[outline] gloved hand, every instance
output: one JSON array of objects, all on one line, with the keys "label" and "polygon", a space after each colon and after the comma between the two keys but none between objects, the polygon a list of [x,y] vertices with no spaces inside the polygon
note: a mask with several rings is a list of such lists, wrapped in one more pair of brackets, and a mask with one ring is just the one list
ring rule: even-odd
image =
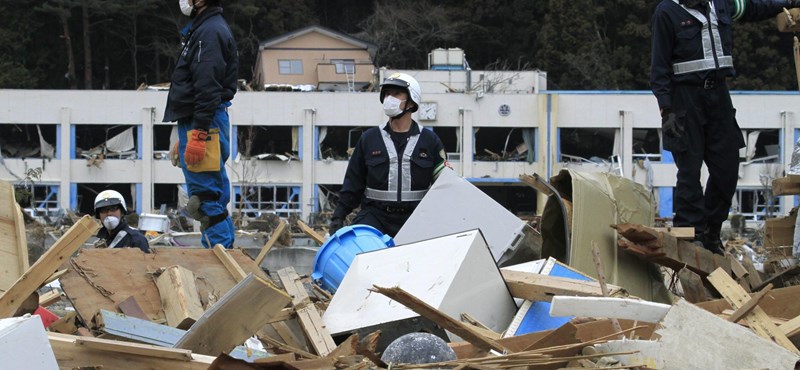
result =
[{"label": "gloved hand", "polygon": [[670,109],[664,109],[661,114],[662,114],[662,132],[663,134],[672,138],[681,138],[684,132],[684,128],[679,121],[676,114]]},{"label": "gloved hand", "polygon": [[333,235],[335,232],[343,227],[343,219],[336,217],[338,218],[332,218],[329,225],[329,231],[328,231],[330,235]]},{"label": "gloved hand", "polygon": [[187,166],[195,165],[199,163],[204,159],[206,150],[206,142],[208,139],[208,131],[200,129],[189,130],[189,136],[187,145],[184,152],[184,160]]},{"label": "gloved hand", "polygon": [[171,162],[173,166],[178,167],[180,166],[179,155],[178,151],[179,149],[179,143],[176,142],[172,147],[168,154]]}]

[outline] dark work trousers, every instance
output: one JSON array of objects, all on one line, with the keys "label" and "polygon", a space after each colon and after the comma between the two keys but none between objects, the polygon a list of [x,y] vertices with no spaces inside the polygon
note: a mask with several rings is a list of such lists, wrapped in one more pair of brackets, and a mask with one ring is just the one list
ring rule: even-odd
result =
[{"label": "dark work trousers", "polygon": [[371,226],[377,229],[383,233],[394,238],[397,233],[413,212],[413,208],[402,212],[390,212],[376,204],[362,204],[361,209],[353,220],[352,224],[363,224]]},{"label": "dark work trousers", "polygon": [[[738,173],[739,149],[745,145],[741,131],[735,119],[735,115],[727,85],[723,80],[717,82],[713,88],[705,88],[701,85],[674,84],[672,94],[673,110],[684,130],[680,138],[664,136],[664,148],[671,151],[678,169],[674,200],[675,209],[674,225],[680,227],[694,227],[698,238],[704,232],[718,234],[723,222],[727,219],[733,196],[737,187]],[[704,194],[700,181],[703,161],[708,166],[709,175]]]}]

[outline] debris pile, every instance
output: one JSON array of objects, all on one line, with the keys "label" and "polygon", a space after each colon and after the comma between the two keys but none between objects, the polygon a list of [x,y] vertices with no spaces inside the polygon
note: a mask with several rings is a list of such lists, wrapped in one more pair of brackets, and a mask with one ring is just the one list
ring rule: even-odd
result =
[{"label": "debris pile", "polygon": [[[642,201],[637,185],[604,175],[569,172],[559,174],[560,186],[547,186],[536,178],[526,177],[523,182],[547,188],[555,206],[572,203],[556,223],[543,216],[541,226],[563,225],[568,238],[544,239],[527,222],[511,217],[503,207],[473,193],[469,183],[444,173],[431,192],[442,196],[426,197],[393,242],[356,254],[353,227],[344,227],[331,237],[299,220],[266,219],[250,222],[268,237],[256,250],[154,246],[150,255],[136,249],[86,248],[86,243],[100,226],[90,215],[77,219],[29,266],[24,221],[12,198],[0,200],[0,232],[10,236],[0,241],[0,287],[0,344],[0,354],[12,368],[306,369],[469,368],[531,369],[620,368],[636,369],[739,368],[792,369],[800,358],[795,342],[800,339],[800,288],[778,267],[765,274],[741,258],[744,244],[729,240],[726,257],[715,255],[690,242],[683,229],[654,229],[651,223],[632,222],[642,214],[626,214]],[[311,275],[293,266],[265,269],[276,246],[284,246],[293,230],[322,245],[327,265],[315,264]],[[550,256],[539,258],[542,250],[558,250],[582,269]],[[464,216],[429,227],[431,218],[441,220],[444,210]],[[605,217],[588,226],[586,211]],[[39,289],[52,281],[59,281],[59,289]],[[446,196],[470,197],[471,202],[456,202]],[[66,308],[49,311],[61,300]],[[567,239],[566,245],[541,245]],[[785,249],[780,241],[771,248]],[[658,268],[671,274],[662,278]]]}]

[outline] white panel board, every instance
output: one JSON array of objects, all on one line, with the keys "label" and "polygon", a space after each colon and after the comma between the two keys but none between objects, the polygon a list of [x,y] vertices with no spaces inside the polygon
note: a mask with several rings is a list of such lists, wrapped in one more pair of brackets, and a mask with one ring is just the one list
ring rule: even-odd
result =
[{"label": "white panel board", "polygon": [[388,287],[398,286],[430,305],[457,319],[464,313],[469,314],[495,331],[502,331],[507,327],[515,312],[516,306],[479,230],[474,230],[409,244],[360,254],[356,256],[322,318],[333,335],[419,316],[398,302],[393,301],[382,295],[368,291],[373,285]]},{"label": "white panel board", "polygon": [[0,368],[7,369],[55,370],[59,368],[40,317],[36,315],[32,316],[27,315],[23,317],[14,317],[0,320],[0,358],[2,362]]}]

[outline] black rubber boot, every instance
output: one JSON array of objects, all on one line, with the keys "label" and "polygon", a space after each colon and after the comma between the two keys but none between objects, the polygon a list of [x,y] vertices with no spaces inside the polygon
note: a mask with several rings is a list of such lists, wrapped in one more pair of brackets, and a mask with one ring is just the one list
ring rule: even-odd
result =
[{"label": "black rubber boot", "polygon": [[704,248],[716,254],[723,255],[724,257],[724,247],[722,242],[720,238],[720,233],[707,232],[702,235],[702,243]]}]

